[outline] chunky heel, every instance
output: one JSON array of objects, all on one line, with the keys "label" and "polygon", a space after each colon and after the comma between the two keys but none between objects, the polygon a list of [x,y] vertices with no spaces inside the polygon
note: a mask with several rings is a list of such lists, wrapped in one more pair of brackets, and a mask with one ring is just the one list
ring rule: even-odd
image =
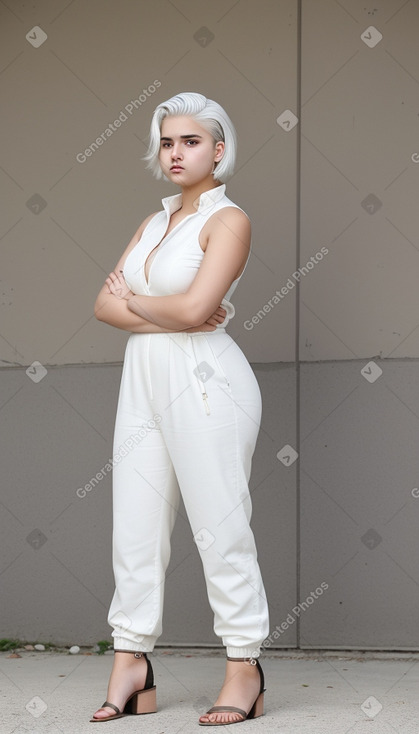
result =
[{"label": "chunky heel", "polygon": [[264,713],[264,692],[259,694],[257,699],[249,713],[247,717],[249,719],[253,719],[263,715]]},{"label": "chunky heel", "polygon": [[[148,714],[157,712],[156,697],[156,686],[150,689],[141,691],[134,695],[131,700],[129,713],[137,715],[140,714]],[[126,706],[124,711],[128,712]]]}]

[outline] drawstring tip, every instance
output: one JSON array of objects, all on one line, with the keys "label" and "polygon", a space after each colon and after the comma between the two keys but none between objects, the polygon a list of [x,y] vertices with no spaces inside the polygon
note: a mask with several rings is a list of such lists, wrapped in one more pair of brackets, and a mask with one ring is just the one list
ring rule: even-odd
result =
[{"label": "drawstring tip", "polygon": [[205,405],[206,413],[208,415],[210,415],[210,411],[208,403],[208,396],[206,393],[202,393],[203,400]]}]

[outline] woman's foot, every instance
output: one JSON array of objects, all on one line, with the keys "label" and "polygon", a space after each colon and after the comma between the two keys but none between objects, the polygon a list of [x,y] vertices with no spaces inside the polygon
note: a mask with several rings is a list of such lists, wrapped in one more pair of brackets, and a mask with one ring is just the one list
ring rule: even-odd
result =
[{"label": "woman's foot", "polygon": [[[132,653],[115,651],[114,656],[114,660],[109,682],[107,693],[106,700],[112,703],[122,711],[128,698],[135,692],[144,688],[147,674],[147,660],[143,655],[138,658]],[[103,719],[112,718],[116,716],[115,710],[109,707],[100,707],[92,717],[96,719]]]},{"label": "woman's foot", "polygon": [[[236,707],[248,713],[258,697],[261,687],[261,678],[258,667],[254,664],[250,664],[250,661],[234,661],[227,659],[226,664],[226,673],[223,685],[220,693],[214,705],[218,707]],[[244,720],[243,716],[237,712],[232,712],[227,710],[218,712],[204,714],[198,721],[202,724],[208,724],[212,723],[221,724],[226,724],[237,723]]]}]

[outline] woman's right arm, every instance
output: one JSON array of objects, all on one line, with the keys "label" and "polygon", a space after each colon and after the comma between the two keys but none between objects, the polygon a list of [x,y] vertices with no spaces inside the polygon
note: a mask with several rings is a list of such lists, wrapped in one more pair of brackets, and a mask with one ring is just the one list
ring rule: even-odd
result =
[{"label": "woman's right arm", "polygon": [[[123,298],[119,298],[110,292],[108,285],[105,282],[98,295],[94,307],[94,312],[97,319],[114,327],[134,333],[172,333],[180,330],[160,326],[147,320],[128,309],[128,301]],[[123,270],[127,256],[139,241],[146,226],[155,214],[152,214],[144,220],[134,235],[117,264],[114,272],[118,273]],[[186,329],[183,331],[212,331],[216,328],[214,324],[221,319],[219,318],[214,321],[211,317],[206,323],[194,328]],[[222,321],[226,313],[219,312],[219,317],[221,313]]]}]

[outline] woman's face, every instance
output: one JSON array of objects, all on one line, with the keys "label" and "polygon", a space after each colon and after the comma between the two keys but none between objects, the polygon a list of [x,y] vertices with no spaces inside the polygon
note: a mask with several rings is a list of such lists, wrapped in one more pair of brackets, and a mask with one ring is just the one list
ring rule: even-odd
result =
[{"label": "woman's face", "polygon": [[221,160],[224,150],[224,142],[215,143],[210,133],[190,116],[168,116],[162,121],[159,160],[162,171],[168,179],[181,186],[190,186],[200,182],[207,178],[212,178],[211,174],[215,161]]}]

